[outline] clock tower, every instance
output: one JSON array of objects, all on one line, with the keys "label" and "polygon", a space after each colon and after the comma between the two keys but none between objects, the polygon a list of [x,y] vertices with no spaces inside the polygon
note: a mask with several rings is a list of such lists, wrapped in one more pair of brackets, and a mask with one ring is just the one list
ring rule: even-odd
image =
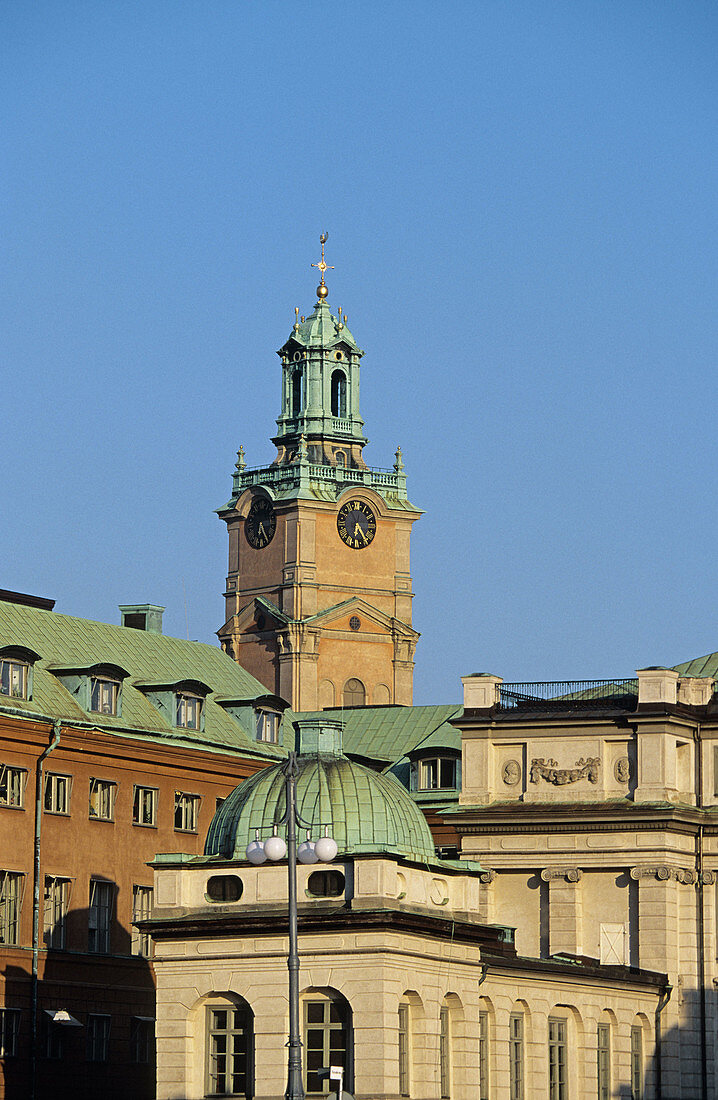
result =
[{"label": "clock tower", "polygon": [[279,350],[282,380],[281,411],[273,441],[278,453],[270,466],[249,470],[241,447],[238,455],[231,499],[217,512],[229,529],[229,563],[226,590],[226,622],[218,633],[223,648],[273,693],[287,699],[295,711],[346,705],[412,703],[414,651],[419,636],[411,625],[412,590],[409,557],[411,526],[421,514],[407,499],[405,472],[399,447],[392,470],[369,468],[362,457],[366,440],[359,408],[360,361],[364,353],[356,343],[341,309],[332,314],[325,282],[324,233],[316,304],[308,318],[297,316],[288,339]]}]

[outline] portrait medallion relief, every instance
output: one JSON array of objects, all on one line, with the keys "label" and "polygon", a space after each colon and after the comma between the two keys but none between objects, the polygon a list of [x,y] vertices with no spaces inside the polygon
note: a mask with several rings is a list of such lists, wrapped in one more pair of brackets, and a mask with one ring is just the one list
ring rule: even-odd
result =
[{"label": "portrait medallion relief", "polygon": [[502,768],[502,778],[504,783],[509,786],[514,786],[518,784],[521,778],[521,765],[517,760],[512,759],[505,762]]}]

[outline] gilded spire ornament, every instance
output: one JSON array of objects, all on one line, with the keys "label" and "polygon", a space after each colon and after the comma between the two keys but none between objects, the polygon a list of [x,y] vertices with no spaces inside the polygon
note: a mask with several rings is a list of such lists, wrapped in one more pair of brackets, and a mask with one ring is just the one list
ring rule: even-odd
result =
[{"label": "gilded spire ornament", "polygon": [[325,232],[320,235],[321,251],[321,260],[317,263],[310,265],[319,269],[321,274],[321,279],[316,291],[319,300],[323,300],[327,298],[328,294],[328,289],[325,283],[325,272],[329,269],[334,269],[334,265],[326,265],[325,260],[324,247],[328,239],[328,233]]},{"label": "gilded spire ornament", "polygon": [[243,446],[240,445],[240,447],[237,453],[237,461],[235,465],[238,472],[242,472],[246,467],[245,451]]}]

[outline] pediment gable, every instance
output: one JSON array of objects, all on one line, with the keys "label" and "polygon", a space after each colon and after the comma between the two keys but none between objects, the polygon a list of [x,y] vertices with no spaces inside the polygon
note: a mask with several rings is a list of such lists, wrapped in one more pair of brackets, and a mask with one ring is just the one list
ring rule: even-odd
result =
[{"label": "pediment gable", "polygon": [[353,597],[348,600],[318,612],[307,621],[323,630],[335,630],[340,631],[357,629],[350,621],[357,617],[361,623],[359,629],[390,636],[396,634],[413,639],[420,637],[411,627],[397,619],[385,614],[360,597]]}]

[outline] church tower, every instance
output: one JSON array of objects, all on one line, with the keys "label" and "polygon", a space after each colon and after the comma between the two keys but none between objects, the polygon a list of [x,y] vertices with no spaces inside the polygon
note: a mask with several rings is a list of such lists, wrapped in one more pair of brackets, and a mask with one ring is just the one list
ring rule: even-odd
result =
[{"label": "church tower", "polygon": [[399,447],[392,471],[367,467],[362,454],[366,442],[359,405],[360,350],[340,309],[332,314],[325,281],[324,234],[321,238],[320,282],[312,315],[296,319],[287,341],[279,350],[282,384],[281,411],[273,440],[278,452],[271,466],[247,469],[243,449],[239,450],[231,500],[217,512],[229,529],[229,561],[226,591],[226,622],[218,633],[223,648],[273,693],[287,699],[296,711],[346,705],[412,703],[414,651],[419,636],[411,625],[410,533],[412,525],[421,513],[407,500],[406,477]]}]

